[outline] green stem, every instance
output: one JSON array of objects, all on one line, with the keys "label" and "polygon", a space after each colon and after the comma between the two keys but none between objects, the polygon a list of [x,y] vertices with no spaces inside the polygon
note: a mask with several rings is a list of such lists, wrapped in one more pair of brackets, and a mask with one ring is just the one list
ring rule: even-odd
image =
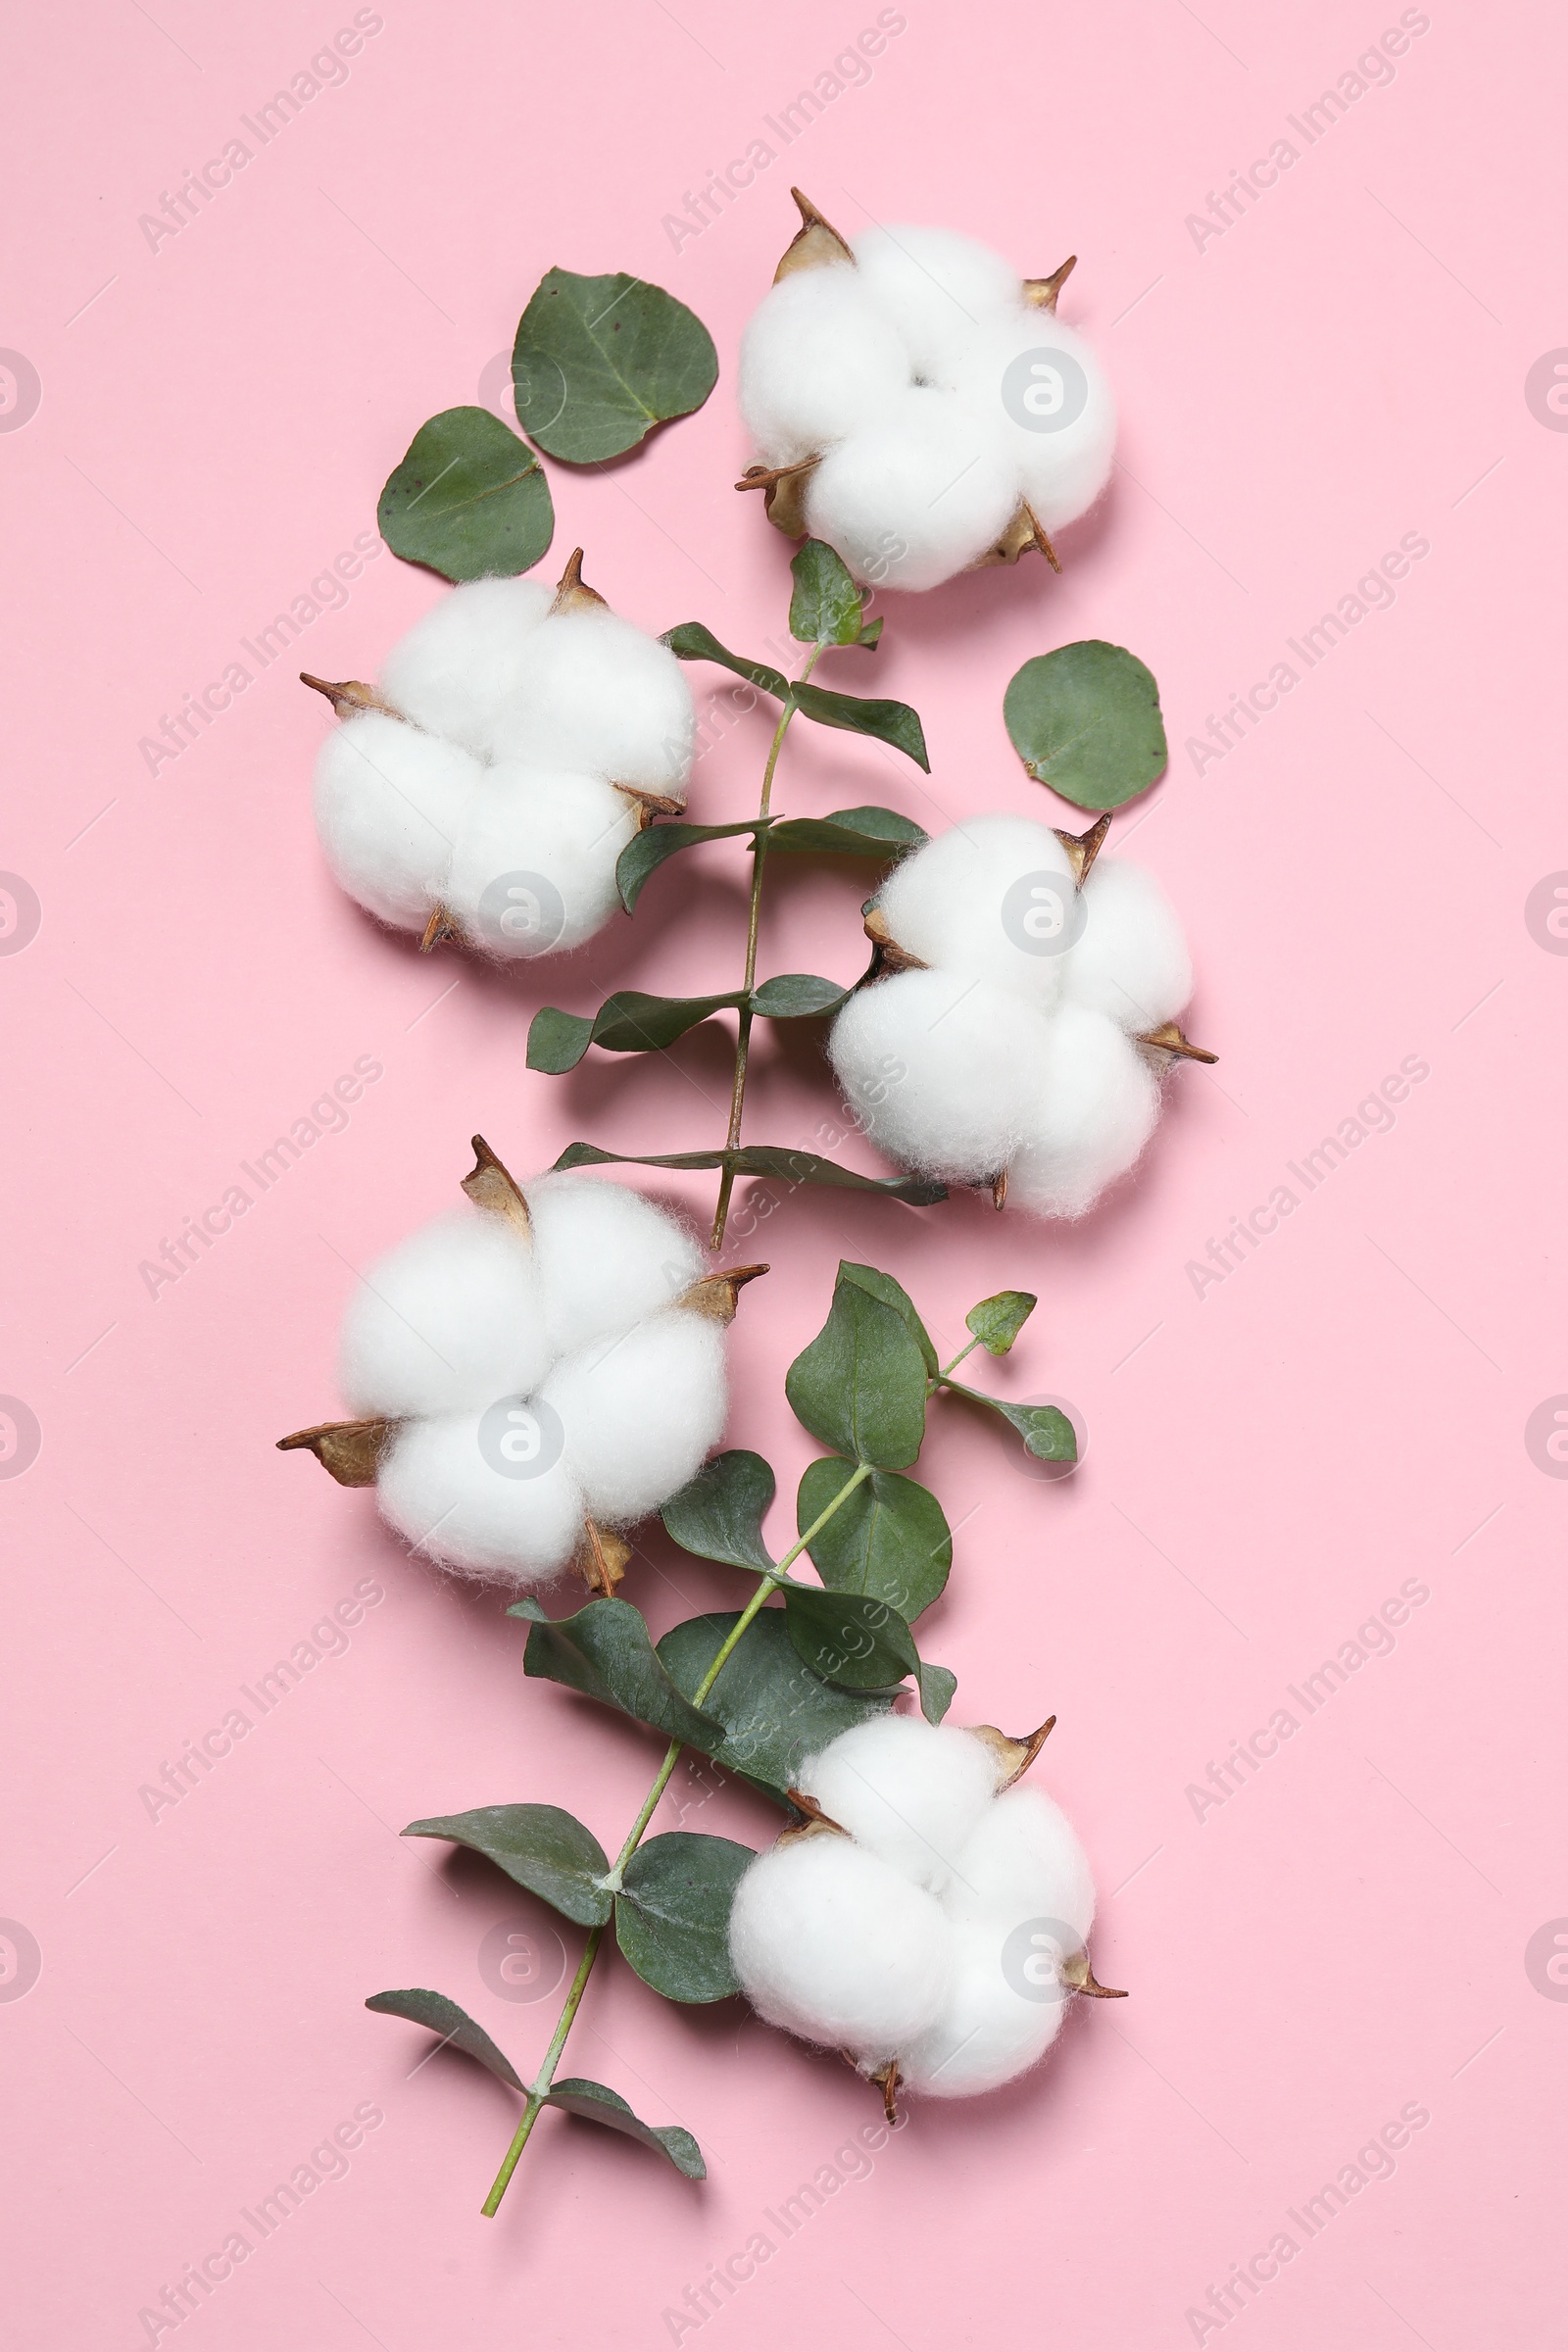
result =
[{"label": "green stem", "polygon": [[[763,774],[758,815],[760,828],[754,838],[754,868],[751,887],[744,983],[745,1002],[739,1011],[730,1113],[725,1149],[731,1154],[740,1145],[753,1018],[750,1001],[755,986],[771,790],[782,745],[797,707],[792,698],[785,702],[771,741]],[[710,1243],[714,1251],[721,1248],[735,1177],[734,1165],[728,1159],[723,1167]],[[825,647],[821,641],[813,646],[806,660],[798,683],[805,683]]]},{"label": "green stem", "polygon": [[[517,2129],[482,2209],[485,2219],[495,2215],[553,2082],[555,2070],[579,2008],[604,1937],[605,1923],[591,1930],[554,2034],[527,2097]],[[790,1567],[871,1472],[871,1465],[862,1462],[771,1571],[765,1573],[693,1693],[691,1702],[698,1707],[706,1699],[737,1645]],[[639,1845],[682,1752],[682,1741],[671,1741],[646,1799],[618,1854],[612,1874],[615,1882]]]}]

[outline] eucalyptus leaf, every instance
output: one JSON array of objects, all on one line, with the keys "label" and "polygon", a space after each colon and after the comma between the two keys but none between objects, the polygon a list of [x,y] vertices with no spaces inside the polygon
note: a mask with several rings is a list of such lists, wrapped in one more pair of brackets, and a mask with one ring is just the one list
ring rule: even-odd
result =
[{"label": "eucalyptus leaf", "polygon": [[[858,1593],[889,1603],[907,1620],[915,1619],[944,1590],[952,1564],[952,1535],[939,1500],[927,1488],[896,1473],[878,1470],[858,1486],[807,1546],[824,1585],[832,1591]],[[802,1479],[797,1499],[797,1524],[801,1533],[812,1525],[852,1474],[853,1464],[836,1455],[810,1463]]]},{"label": "eucalyptus leaf", "polygon": [[618,1154],[580,1140],[569,1145],[552,1165],[555,1170],[612,1164],[647,1166],[688,1171],[705,1171],[730,1164],[738,1175],[777,1178],[792,1185],[815,1186],[874,1194],[922,1207],[947,1198],[947,1187],[933,1179],[913,1176],[872,1179],[807,1152],[760,1145],[654,1155]]},{"label": "eucalyptus leaf", "polygon": [[1038,1303],[1036,1296],[1016,1291],[1004,1291],[980,1301],[970,1309],[965,1319],[966,1327],[991,1354],[1001,1356],[1009,1350],[1023,1325]]},{"label": "eucalyptus leaf", "polygon": [[790,681],[776,668],[736,655],[725,649],[704,624],[689,621],[664,632],[662,641],[682,661],[708,660],[727,668],[782,702],[791,692]]},{"label": "eucalyptus leaf", "polygon": [[919,1659],[906,1620],[887,1603],[859,1593],[831,1592],[791,1585],[785,1592],[785,1617],[790,1637],[805,1663],[821,1678],[849,1689],[883,1691],[919,1670]]},{"label": "eucalyptus leaf", "polygon": [[922,1662],[919,1671],[919,1688],[922,1712],[926,1720],[933,1724],[940,1724],[950,1708],[956,1687],[957,1677],[950,1670]]},{"label": "eucalyptus leaf", "polygon": [[835,551],[820,540],[808,539],[793,559],[790,566],[794,582],[788,623],[792,636],[803,642],[844,646],[866,644],[874,646],[880,633],[880,623],[873,624],[877,634],[867,637],[864,619],[863,594]]},{"label": "eucalyptus leaf", "polygon": [[847,987],[834,981],[808,974],[786,974],[764,982],[753,992],[751,1003],[754,1013],[771,1019],[788,1019],[828,1015],[837,1012],[855,992],[854,983]]},{"label": "eucalyptus leaf", "polygon": [[836,811],[823,818],[782,819],[774,823],[769,832],[769,849],[798,854],[849,855],[890,859],[921,845],[929,838],[919,825],[896,811],[873,805]]},{"label": "eucalyptus leaf", "polygon": [[672,1540],[692,1554],[760,1573],[768,1573],[775,1566],[762,1536],[762,1521],[774,1497],[776,1483],[772,1468],[756,1452],[736,1448],[719,1454],[662,1505],[662,1522]]},{"label": "eucalyptus leaf", "polygon": [[841,1269],[828,1318],[819,1336],[793,1361],[786,1378],[786,1395],[796,1415],[812,1434],[837,1452],[880,1468],[902,1469],[915,1461],[923,1438],[926,1397],[926,1360],[903,1315],[871,1295]]},{"label": "eucalyptus leaf", "polygon": [[756,1856],[752,1848],[722,1838],[676,1831],[645,1841],[628,1860],[615,1905],[615,1933],[622,1952],[639,1977],[666,1997],[686,2003],[708,2003],[739,1990],[728,1955],[728,1927],[735,1886]]},{"label": "eucalyptus leaf", "polygon": [[[741,1640],[704,1702],[705,1711],[721,1719],[726,1731],[722,1743],[707,1752],[785,1808],[804,1760],[856,1724],[886,1712],[893,1701],[890,1691],[868,1696],[836,1690],[810,1671],[792,1642],[782,1608],[762,1608]],[[737,1613],[717,1613],[687,1620],[668,1631],[658,1645],[658,1656],[680,1690],[695,1691],[737,1622]]]},{"label": "eucalyptus leaf", "polygon": [[1085,810],[1104,811],[1123,805],[1151,785],[1164,770],[1169,757],[1155,680],[1147,666],[1127,650],[1102,640],[1076,642],[1026,662],[1009,682],[1003,702],[1007,732],[1029,774]]},{"label": "eucalyptus leaf", "polygon": [[717,378],[717,356],[710,336],[693,313],[662,289],[626,273],[586,277],[558,268],[547,271],[519,320],[513,357],[514,400],[520,423],[548,455],[574,464],[602,463],[634,448],[655,425],[700,409]]},{"label": "eucalyptus leaf", "polygon": [[911,1299],[896,1279],[877,1268],[849,1261],[840,1261],[839,1278],[854,1283],[896,1310],[903,1318],[919,1345],[929,1374],[935,1376],[939,1370],[939,1361],[935,1348]]},{"label": "eucalyptus leaf", "polygon": [[547,1004],[534,1013],[527,1035],[526,1067],[549,1074],[562,1075],[578,1065],[593,1040],[594,1016],[576,1015]]},{"label": "eucalyptus leaf", "polygon": [[367,1999],[365,2006],[370,2011],[401,2017],[430,2029],[446,2041],[477,2060],[506,2084],[523,2093],[525,2086],[510,2061],[480,2026],[449,1997],[425,1987],[384,1991]]},{"label": "eucalyptus leaf", "polygon": [[512,1605],[507,1614],[530,1620],[523,1669],[529,1677],[549,1679],[614,1707],[670,1738],[709,1753],[716,1753],[725,1739],[723,1722],[693,1707],[669,1676],[653,1647],[644,1618],[632,1604],[615,1598],[595,1599],[569,1619],[553,1621],[531,1596]]},{"label": "eucalyptus leaf", "polygon": [[410,1824],[402,1835],[445,1838],[485,1855],[510,1877],[576,1923],[587,1927],[601,1924],[610,1917],[611,1897],[597,1882],[610,1871],[610,1860],[591,1832],[568,1812],[548,1804],[513,1804],[479,1808],[458,1816],[429,1818]]},{"label": "eucalyptus leaf", "polygon": [[1029,1453],[1039,1459],[1054,1462],[1073,1462],[1078,1458],[1076,1434],[1069,1418],[1056,1407],[1015,1403],[990,1396],[952,1380],[945,1385],[1001,1416],[1020,1435]]},{"label": "eucalyptus leaf", "polygon": [[766,828],[758,818],[725,825],[701,825],[670,822],[651,825],[635,835],[618,857],[615,880],[626,912],[632,912],[648,879],[665,859],[688,848],[710,841],[756,833]]},{"label": "eucalyptus leaf", "polygon": [[738,1008],[745,1001],[743,992],[733,991],[711,996],[684,999],[623,990],[609,997],[591,1020],[543,1006],[529,1027],[527,1066],[558,1075],[579,1062],[590,1044],[610,1052],[638,1053],[663,1050],[718,1011]]},{"label": "eucalyptus leaf", "polygon": [[425,564],[456,583],[525,572],[547,553],[555,526],[550,488],[535,454],[485,408],[460,407],[438,414],[418,429],[404,459],[383,487],[377,510],[378,529],[389,548],[405,560]]},{"label": "eucalyptus leaf", "polygon": [[585,2078],[557,2079],[543,2104],[618,2132],[665,2157],[688,2179],[705,2180],[707,2168],[698,2143],[690,2132],[679,2126],[656,2127],[643,2123],[624,2100],[612,2090]]},{"label": "eucalyptus leaf", "polygon": [[807,682],[795,684],[790,690],[801,713],[823,725],[853,731],[880,739],[909,757],[926,773],[930,765],[920,718],[909,706],[894,701],[867,699],[842,694]]}]

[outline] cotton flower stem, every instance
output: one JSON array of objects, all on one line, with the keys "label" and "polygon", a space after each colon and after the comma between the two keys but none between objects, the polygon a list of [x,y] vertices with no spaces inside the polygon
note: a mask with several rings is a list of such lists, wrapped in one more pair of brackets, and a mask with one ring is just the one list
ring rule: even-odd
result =
[{"label": "cotton flower stem", "polygon": [[[751,999],[755,984],[772,785],[784,738],[797,708],[792,696],[785,702],[770,744],[762,779],[753,850],[754,866],[750,898],[746,959],[743,985],[745,1000],[739,1011],[730,1113],[725,1149],[727,1155],[737,1152],[740,1145],[753,1018]],[[716,1251],[722,1244],[736,1173],[732,1158],[726,1158],[722,1172],[710,1248]],[[806,683],[825,647],[819,640],[808,654],[798,683]]]},{"label": "cotton flower stem", "polygon": [[[551,2088],[556,2070],[603,1942],[607,1922],[591,1929],[556,2029],[537,2075],[526,2095],[524,2109],[509,2150],[482,2208],[484,2218],[494,2217]],[[793,1564],[870,1474],[871,1465],[861,1462],[771,1571],[760,1578],[757,1587],[692,1695],[692,1704],[701,1707],[741,1640]],[[641,1809],[617,1856],[610,1878],[616,1885],[646,1832],[683,1750],[681,1741],[671,1741]],[[781,720],[774,748],[774,756],[785,722]]]}]

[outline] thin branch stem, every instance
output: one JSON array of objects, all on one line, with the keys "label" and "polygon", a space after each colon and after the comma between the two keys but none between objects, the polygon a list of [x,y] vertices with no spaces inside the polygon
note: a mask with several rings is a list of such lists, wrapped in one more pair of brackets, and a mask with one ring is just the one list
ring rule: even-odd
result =
[{"label": "thin branch stem", "polygon": [[[754,866],[750,898],[744,983],[745,1000],[739,1011],[730,1112],[725,1151],[733,1154],[740,1146],[751,1036],[754,1017],[750,1001],[755,986],[771,790],[783,741],[797,708],[792,696],[785,702],[771,741],[762,778],[758,815],[760,828],[753,841]],[[723,1167],[710,1243],[715,1251],[722,1244],[735,1177],[734,1163],[727,1159]],[[825,647],[821,641],[811,647],[796,683],[806,683]]]}]

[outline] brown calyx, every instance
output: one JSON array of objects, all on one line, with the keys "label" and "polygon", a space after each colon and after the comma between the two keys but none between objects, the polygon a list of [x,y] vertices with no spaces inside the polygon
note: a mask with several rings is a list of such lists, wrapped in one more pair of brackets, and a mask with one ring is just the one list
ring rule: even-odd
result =
[{"label": "brown calyx", "polygon": [[618,793],[631,805],[639,832],[648,829],[658,816],[677,817],[682,813],[686,805],[684,797],[662,794],[641,788],[615,783],[611,788]]},{"label": "brown calyx", "polygon": [[438,900],[433,906],[418,947],[418,954],[428,954],[447,940],[461,938],[461,929],[456,916]]},{"label": "brown calyx", "polygon": [[1191,1059],[1205,1064],[1215,1064],[1219,1057],[1214,1053],[1197,1047],[1188,1040],[1179,1025],[1174,1020],[1163,1023],[1150,1032],[1139,1035],[1136,1042],[1168,1054],[1175,1057]]},{"label": "brown calyx", "polygon": [[556,590],[549,616],[594,609],[609,610],[608,601],[583,581],[581,569],[584,550],[579,546],[572,552]]},{"label": "brown calyx", "polygon": [[612,1598],[632,1555],[631,1546],[613,1531],[600,1527],[592,1518],[585,1521],[572,1563],[591,1592],[600,1597]]},{"label": "brown calyx", "polygon": [[796,271],[847,263],[855,267],[855,257],[848,243],[799,188],[792,187],[790,193],[800,212],[802,224],[781,258],[774,274],[774,284]]},{"label": "brown calyx", "polygon": [[1056,1722],[1056,1717],[1053,1714],[1035,1732],[1014,1739],[991,1725],[967,1726],[968,1734],[977,1740],[991,1752],[999,1771],[998,1793],[1012,1787],[1036,1760]]},{"label": "brown calyx", "polygon": [[399,1424],[386,1418],[321,1424],[298,1431],[276,1442],[278,1450],[309,1449],[338,1483],[347,1487],[368,1487],[375,1484],[380,1454]]},{"label": "brown calyx", "polygon": [[1000,1212],[1004,1208],[1008,1190],[1008,1170],[1004,1166],[992,1180],[990,1190],[994,1208]]},{"label": "brown calyx", "polygon": [[879,907],[873,905],[863,912],[863,930],[876,952],[867,979],[879,977],[886,973],[930,968],[924,961],[906,951],[896,942]]},{"label": "brown calyx", "polygon": [[767,1263],[756,1263],[713,1272],[698,1280],[673,1303],[677,1306],[726,1326],[735,1318],[740,1291],[745,1285],[770,1271]]},{"label": "brown calyx", "polygon": [[741,491],[760,489],[764,494],[764,507],[768,519],[788,537],[799,538],[807,535],[808,525],[805,510],[805,493],[811,474],[821,462],[820,455],[813,455],[782,467],[750,466],[734,487]]},{"label": "brown calyx", "polygon": [[1077,263],[1077,255],[1070,255],[1050,276],[1023,279],[1023,297],[1026,305],[1052,313],[1055,312],[1060,291]]},{"label": "brown calyx", "polygon": [[1061,829],[1054,828],[1055,836],[1067,855],[1072,868],[1076,887],[1081,890],[1109,830],[1113,812],[1105,811],[1083,835],[1073,835]]},{"label": "brown calyx", "polygon": [[1129,1997],[1125,1989],[1107,1988],[1098,1983],[1093,1974],[1086,1949],[1062,1961],[1060,1973],[1063,1982],[1075,1992],[1094,1998],[1122,1998]]},{"label": "brown calyx", "polygon": [[965,568],[971,570],[1017,563],[1022,555],[1033,549],[1041,553],[1055,572],[1060,573],[1062,566],[1045,528],[1025,500],[1021,500],[1013,517],[998,540]]},{"label": "brown calyx", "polygon": [[775,1842],[780,1847],[796,1843],[808,1838],[826,1835],[848,1837],[849,1833],[823,1811],[817,1800],[792,1786],[785,1792],[800,1818],[788,1824]]},{"label": "brown calyx", "polygon": [[531,1239],[531,1221],[523,1194],[505,1166],[479,1134],[470,1139],[476,1166],[461,1180],[465,1195],[479,1208],[500,1215],[526,1239]]},{"label": "brown calyx", "polygon": [[345,719],[365,710],[374,710],[401,720],[403,714],[383,697],[375,686],[357,680],[331,682],[302,671],[300,681],[329,700],[339,719]]}]

